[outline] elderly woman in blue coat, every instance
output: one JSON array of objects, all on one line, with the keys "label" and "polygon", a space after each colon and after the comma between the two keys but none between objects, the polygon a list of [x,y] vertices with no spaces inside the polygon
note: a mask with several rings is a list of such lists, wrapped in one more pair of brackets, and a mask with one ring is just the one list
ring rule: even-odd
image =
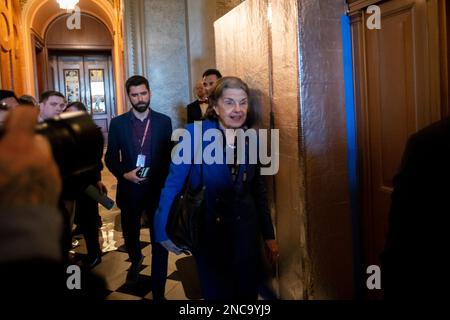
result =
[{"label": "elderly woman in blue coat", "polygon": [[[258,296],[258,289],[262,281],[263,251],[267,254],[270,262],[275,263],[278,257],[278,247],[268,205],[266,189],[260,173],[259,163],[251,163],[251,152],[258,152],[250,148],[251,143],[242,143],[243,151],[238,161],[237,152],[228,152],[238,147],[235,129],[247,130],[255,126],[258,115],[257,105],[251,102],[248,85],[237,77],[225,77],[218,81],[214,90],[209,97],[209,105],[204,122],[188,125],[186,129],[195,140],[194,133],[198,133],[198,125],[205,136],[210,129],[216,129],[220,134],[221,155],[212,153],[215,161],[206,161],[204,157],[211,143],[217,143],[216,139],[203,139],[200,144],[203,157],[202,161],[175,164],[173,160],[168,177],[161,195],[159,207],[155,216],[155,240],[160,243],[169,251],[180,254],[181,250],[167,237],[166,228],[169,212],[175,197],[182,189],[188,175],[190,174],[190,183],[193,188],[204,186],[206,211],[201,224],[201,239],[197,249],[193,253],[196,260],[203,296],[206,300],[255,300]],[[196,151],[192,150],[191,161]],[[262,250],[263,240],[266,250]],[[230,154],[235,155],[230,160]]]}]

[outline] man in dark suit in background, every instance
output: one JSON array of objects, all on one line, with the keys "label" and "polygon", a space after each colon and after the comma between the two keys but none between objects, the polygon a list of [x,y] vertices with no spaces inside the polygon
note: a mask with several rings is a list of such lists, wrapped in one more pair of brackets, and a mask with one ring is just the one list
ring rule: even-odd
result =
[{"label": "man in dark suit in background", "polygon": [[[208,106],[208,102],[207,98],[210,92],[215,85],[215,84],[222,76],[218,70],[214,69],[208,69],[203,73],[202,78],[202,83],[204,91],[203,97],[201,97],[199,93],[196,93],[198,99],[187,106],[187,123],[193,123],[194,121],[198,121],[202,120]],[[199,84],[195,87],[197,88]]]},{"label": "man in dark suit in background", "polygon": [[187,105],[187,123],[192,123],[195,121],[201,120],[206,110],[208,105],[208,101],[206,91],[203,85],[203,81],[201,80],[197,82],[197,83],[194,89],[194,94],[197,99],[193,102]]},{"label": "man in dark suit in background", "polygon": [[440,293],[448,288],[449,279],[448,274],[448,264],[444,262],[449,249],[450,237],[449,227],[450,205],[450,118],[446,118],[421,130],[410,137],[405,150],[399,172],[394,179],[394,188],[389,219],[389,227],[386,245],[382,258],[382,286],[386,299],[439,299],[444,297]]},{"label": "man in dark suit in background", "polygon": [[[154,212],[158,205],[160,193],[168,173],[172,143],[171,142],[172,125],[169,117],[150,109],[151,92],[147,78],[140,76],[133,76],[126,81],[126,88],[132,107],[130,111],[113,119],[111,122],[108,140],[108,146],[105,158],[105,164],[118,180],[117,194],[116,198],[118,206],[121,210],[121,221],[125,244],[132,264],[128,274],[128,282],[137,283],[143,257],[141,252],[140,241],[141,217],[143,212],[149,216],[152,247],[152,289],[154,299],[163,299],[167,272],[167,266],[168,252],[159,244],[154,242],[153,221]],[[140,168],[149,168],[149,176],[138,176]]]}]

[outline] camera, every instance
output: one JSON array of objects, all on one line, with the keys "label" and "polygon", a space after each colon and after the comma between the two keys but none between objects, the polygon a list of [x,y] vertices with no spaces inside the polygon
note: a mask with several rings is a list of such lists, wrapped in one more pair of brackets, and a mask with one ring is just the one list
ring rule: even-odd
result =
[{"label": "camera", "polygon": [[[62,179],[72,177],[91,170],[95,170],[101,168],[102,164],[101,160],[103,155],[103,151],[104,141],[102,133],[90,116],[90,115],[84,112],[72,112],[70,113],[64,113],[56,117],[47,120],[36,125],[35,133],[46,137],[49,141],[52,149],[55,160],[59,168]],[[0,127],[0,139],[4,133],[4,129]]]}]

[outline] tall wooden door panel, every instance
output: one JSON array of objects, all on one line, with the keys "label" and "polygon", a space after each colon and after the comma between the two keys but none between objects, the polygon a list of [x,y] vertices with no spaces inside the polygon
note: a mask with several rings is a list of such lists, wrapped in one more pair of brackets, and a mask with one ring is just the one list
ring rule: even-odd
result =
[{"label": "tall wooden door panel", "polygon": [[73,56],[68,56],[66,57],[57,57],[57,63],[58,83],[57,90],[65,95],[68,103],[78,101],[83,102],[86,106],[86,98],[84,70],[83,61],[83,57]]},{"label": "tall wooden door panel", "polygon": [[55,80],[55,88],[61,92],[66,96],[68,102],[79,101],[83,102],[96,123],[101,128],[106,140],[110,120],[113,114],[114,97],[112,89],[112,82],[110,64],[110,58],[107,56],[94,56],[86,55],[84,56],[51,56],[49,60],[51,71]]},{"label": "tall wooden door panel", "polygon": [[13,53],[14,35],[13,33],[11,1],[7,0],[5,1],[0,1],[0,88],[7,89],[13,89]]},{"label": "tall wooden door panel", "polygon": [[110,90],[112,86],[108,63],[108,59],[100,59],[96,57],[84,57],[85,92],[86,96],[85,97],[86,105],[94,120],[102,130],[106,139],[112,111],[111,105],[113,105],[112,98],[113,96]]},{"label": "tall wooden door panel", "polygon": [[440,120],[439,61],[439,44],[438,29],[439,13],[437,9],[438,0],[394,0],[380,3],[381,15],[381,30],[371,30],[366,27],[366,15],[363,9],[352,16],[352,27],[354,51],[356,100],[358,119],[358,141],[360,153],[360,168],[363,214],[363,235],[366,266],[380,263],[379,258],[384,246],[388,223],[388,215],[393,184],[393,178],[397,172],[407,139],[413,133],[432,122]]},{"label": "tall wooden door panel", "polygon": [[19,96],[25,93],[24,90],[25,88],[22,68],[23,64],[22,57],[22,42],[21,35],[19,32],[20,28],[19,21],[19,14],[15,8],[15,1],[9,0],[1,0],[0,3],[0,88],[3,89],[13,90]]}]

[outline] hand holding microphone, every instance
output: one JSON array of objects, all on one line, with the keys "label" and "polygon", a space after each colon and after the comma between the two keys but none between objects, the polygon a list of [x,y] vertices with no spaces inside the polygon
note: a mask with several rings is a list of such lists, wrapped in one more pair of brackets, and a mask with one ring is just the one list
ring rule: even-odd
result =
[{"label": "hand holding microphone", "polygon": [[104,184],[100,181],[98,183],[97,181],[97,186],[91,185],[90,185],[86,188],[85,193],[86,194],[91,198],[99,203],[104,207],[109,210],[113,209],[114,203],[114,202],[111,198],[107,197],[107,190]]}]

